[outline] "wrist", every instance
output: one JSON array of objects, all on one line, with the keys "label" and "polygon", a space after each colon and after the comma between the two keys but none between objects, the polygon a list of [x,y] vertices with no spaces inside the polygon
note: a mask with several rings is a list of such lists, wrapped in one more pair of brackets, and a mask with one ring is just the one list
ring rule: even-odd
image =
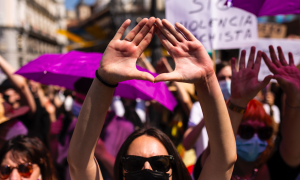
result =
[{"label": "wrist", "polygon": [[196,89],[197,88],[209,88],[207,87],[214,83],[219,81],[217,79],[217,78],[214,72],[210,73],[209,72],[206,76],[199,80],[197,80],[194,84]]},{"label": "wrist", "polygon": [[243,114],[245,113],[247,108],[242,107],[235,104],[231,102],[231,99],[229,98],[226,103],[228,109],[232,110],[233,111],[238,113]]},{"label": "wrist", "polygon": [[111,79],[108,74],[104,69],[98,68],[97,72],[96,70],[96,75],[97,73],[99,78],[100,76],[101,80],[102,80],[106,83],[103,84],[108,84],[113,86],[118,84],[119,83]]},{"label": "wrist", "polygon": [[244,108],[246,108],[248,104],[249,101],[246,101],[242,99],[230,97],[229,99],[231,102],[232,103],[237,106]]},{"label": "wrist", "polygon": [[286,103],[287,104],[291,107],[300,107],[300,97],[291,97],[287,96],[285,101]]}]

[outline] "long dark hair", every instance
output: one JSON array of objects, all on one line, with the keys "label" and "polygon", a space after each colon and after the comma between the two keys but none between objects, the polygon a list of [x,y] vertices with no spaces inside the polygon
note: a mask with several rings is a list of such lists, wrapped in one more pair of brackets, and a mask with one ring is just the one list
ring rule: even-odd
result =
[{"label": "long dark hair", "polygon": [[13,138],[7,141],[3,146],[0,151],[0,162],[2,162],[6,154],[10,151],[15,159],[21,159],[27,162],[31,162],[32,164],[36,164],[39,166],[43,180],[56,180],[55,172],[54,169],[49,151],[45,148],[44,144],[36,137],[32,137],[21,135]]},{"label": "long dark hair", "polygon": [[121,162],[121,157],[125,155],[126,155],[128,149],[133,140],[143,135],[154,137],[162,143],[170,155],[173,155],[174,159],[174,162],[172,166],[172,179],[175,180],[191,180],[191,177],[179,154],[176,149],[174,145],[168,136],[159,130],[155,128],[150,128],[146,129],[142,128],[137,130],[130,135],[125,141],[121,147],[117,155],[114,168],[115,179],[118,180],[123,180],[123,170]]}]

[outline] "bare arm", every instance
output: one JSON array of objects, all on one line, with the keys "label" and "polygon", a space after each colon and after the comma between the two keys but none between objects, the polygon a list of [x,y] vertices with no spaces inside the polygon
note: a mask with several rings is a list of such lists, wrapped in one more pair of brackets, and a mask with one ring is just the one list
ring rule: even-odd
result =
[{"label": "bare arm", "polygon": [[14,74],[15,72],[14,68],[5,60],[0,56],[0,65],[2,70],[6,75],[10,82],[20,91],[22,96],[26,101],[26,102],[30,109],[31,114],[35,113],[36,109],[36,105],[32,94],[30,91],[28,86],[26,82],[26,79],[19,75]]},{"label": "bare arm", "polygon": [[227,110],[213,67],[211,60],[203,46],[192,34],[179,23],[175,24],[176,28],[182,33],[180,33],[166,20],[157,19],[156,24],[160,30],[156,32],[163,45],[174,59],[176,66],[174,72],[161,74],[156,77],[155,81],[179,81],[183,82],[194,83],[197,91],[200,104],[202,104],[203,113],[205,118],[205,123],[210,141],[210,154],[205,163],[199,179],[226,179],[230,179],[237,156],[236,155],[236,148],[235,139]]},{"label": "bare arm", "polygon": [[294,64],[293,56],[292,53],[289,53],[289,65],[286,61],[281,47],[277,47],[279,54],[279,61],[278,59],[273,47],[274,46],[269,46],[272,62],[264,52],[263,57],[265,61],[270,70],[274,75],[274,79],[276,79],[280,86],[286,94],[285,107],[281,128],[282,136],[282,140],[280,146],[280,152],[282,157],[286,163],[290,166],[294,167],[299,166],[300,162],[300,146],[299,141],[300,133],[299,128],[300,130],[300,72]]},{"label": "bare arm", "polygon": [[193,127],[188,128],[184,134],[183,141],[183,145],[186,150],[188,150],[194,147],[194,146],[197,141],[197,140],[199,137],[205,124],[204,123],[204,119],[202,119],[199,124]]},{"label": "bare arm", "polygon": [[[71,140],[68,155],[68,159],[71,176],[73,180],[99,180],[103,179],[98,165],[95,161],[94,156],[95,148],[105,120],[106,114],[112,99],[114,91],[114,88],[103,85],[99,80],[95,79],[91,86],[84,102]],[[149,19],[143,19],[126,37],[127,39],[131,39],[131,42],[120,39],[131,22],[127,19],[120,28],[113,39],[107,47],[102,57],[98,71],[99,76],[106,82],[110,84],[116,84],[119,82],[132,79],[140,79],[154,82],[154,77],[148,73],[138,71],[136,68],[136,60],[145,49],[153,37],[154,29],[153,25],[155,21],[154,17]]]}]

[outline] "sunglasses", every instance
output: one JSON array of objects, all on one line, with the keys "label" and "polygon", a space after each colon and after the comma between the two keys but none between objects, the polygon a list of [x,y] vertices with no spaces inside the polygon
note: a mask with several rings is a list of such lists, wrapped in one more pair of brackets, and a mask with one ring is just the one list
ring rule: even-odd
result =
[{"label": "sunglasses", "polygon": [[31,163],[23,163],[25,164],[20,164],[16,167],[12,167],[8,165],[6,166],[0,166],[0,179],[5,179],[9,178],[10,174],[12,173],[13,169],[17,169],[18,173],[23,177],[25,178],[29,178],[31,175],[33,171],[33,168]]},{"label": "sunglasses", "polygon": [[154,171],[164,172],[168,172],[171,167],[171,164],[174,159],[175,158],[171,155],[154,156],[149,158],[146,158],[138,156],[127,155],[122,157],[122,161],[123,167],[126,172],[133,172],[141,170],[144,166],[145,162],[148,161],[151,166],[151,167],[153,170]]},{"label": "sunglasses", "polygon": [[238,133],[242,139],[246,139],[246,140],[250,139],[254,136],[255,132],[261,140],[266,140],[270,139],[273,133],[273,128],[269,126],[261,127],[254,128],[253,126],[249,125],[240,125],[238,131]]}]

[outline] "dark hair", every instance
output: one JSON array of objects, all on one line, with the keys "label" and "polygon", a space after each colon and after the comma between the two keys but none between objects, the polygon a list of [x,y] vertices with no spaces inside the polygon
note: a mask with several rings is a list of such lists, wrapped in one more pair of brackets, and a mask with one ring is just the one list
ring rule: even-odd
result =
[{"label": "dark hair", "polygon": [[90,87],[93,81],[93,79],[87,78],[81,78],[79,79],[75,82],[73,86],[74,86],[74,90],[79,93],[86,95],[87,94]]},{"label": "dark hair", "polygon": [[223,61],[220,63],[216,64],[216,75],[218,75],[218,74],[221,70],[222,69],[227,66],[228,66],[232,67],[231,66],[227,61]]},{"label": "dark hair", "polygon": [[191,180],[191,177],[188,171],[174,145],[168,136],[159,130],[155,128],[150,128],[146,129],[142,128],[137,130],[130,135],[125,141],[121,147],[117,155],[114,168],[115,179],[118,180],[123,180],[123,170],[121,162],[121,157],[125,155],[126,155],[128,149],[133,140],[143,135],[154,137],[162,143],[170,155],[173,155],[174,159],[174,161],[172,165],[172,176],[173,180]]},{"label": "dark hair", "polygon": [[0,162],[2,162],[6,154],[10,151],[15,159],[21,159],[27,162],[30,162],[39,166],[43,180],[56,180],[55,172],[54,169],[49,151],[48,151],[40,140],[36,137],[30,137],[26,135],[19,135],[7,141],[6,142],[3,146],[0,151]]}]

